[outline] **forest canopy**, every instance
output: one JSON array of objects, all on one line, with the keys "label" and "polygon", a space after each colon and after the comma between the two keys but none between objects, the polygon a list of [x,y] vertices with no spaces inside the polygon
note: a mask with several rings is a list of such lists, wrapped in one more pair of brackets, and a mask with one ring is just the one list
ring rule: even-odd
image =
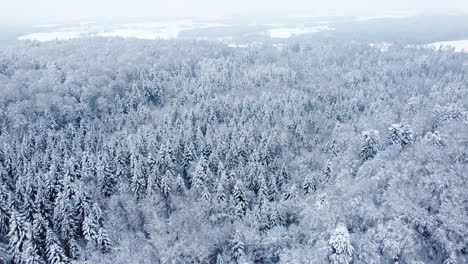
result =
[{"label": "forest canopy", "polygon": [[384,51],[361,44],[310,40],[280,47],[268,45],[246,48],[230,48],[225,45],[201,41],[152,41],[96,38],[50,43],[27,42],[18,47],[0,50],[0,263],[340,263],[468,263],[468,237],[468,55],[451,51],[439,51],[395,45]]}]

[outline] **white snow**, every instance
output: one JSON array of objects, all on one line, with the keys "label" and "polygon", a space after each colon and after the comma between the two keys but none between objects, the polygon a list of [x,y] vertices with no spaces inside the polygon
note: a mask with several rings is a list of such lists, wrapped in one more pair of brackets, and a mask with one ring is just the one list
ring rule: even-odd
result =
[{"label": "white snow", "polygon": [[394,44],[386,42],[385,42],[382,42],[378,43],[369,43],[369,46],[373,48],[379,49],[381,52],[385,52],[389,50],[388,49]]},{"label": "white snow", "polygon": [[52,32],[39,32],[25,35],[18,37],[19,40],[23,40],[42,41],[40,42],[48,41],[61,40],[65,40],[74,39],[82,37],[88,33],[85,31],[54,31]]},{"label": "white snow", "polygon": [[149,30],[141,29],[118,29],[100,33],[96,34],[97,36],[108,37],[120,37],[127,38],[150,39],[172,39],[176,38],[181,30],[176,28],[170,29]]},{"label": "white snow", "polygon": [[248,48],[249,46],[249,44],[239,44],[231,43],[233,44],[228,44],[228,47],[235,48]]},{"label": "white snow", "polygon": [[200,23],[189,20],[174,20],[172,21],[151,22],[143,23],[119,24],[104,25],[94,24],[92,22],[80,23],[72,27],[62,25],[61,27],[56,25],[40,25],[40,27],[45,28],[52,26],[56,27],[56,31],[50,32],[46,31],[42,32],[38,32],[22,36],[17,39],[22,40],[48,41],[55,40],[63,40],[77,38],[85,36],[90,37],[94,36],[109,37],[137,38],[142,39],[176,39],[181,31],[197,28],[221,27],[225,25],[217,23]]},{"label": "white snow", "polygon": [[463,52],[468,53],[468,40],[459,40],[455,41],[446,41],[431,43],[426,45],[426,47],[432,48],[438,50],[442,50],[449,49],[453,48],[456,52]]},{"label": "white snow", "polygon": [[250,43],[246,43],[242,44],[236,43],[227,43],[228,48],[229,47],[236,48],[247,48],[251,47],[255,48],[259,48],[263,46],[263,43],[261,42],[252,42]]},{"label": "white snow", "polygon": [[330,28],[329,26],[323,25],[325,26],[305,27],[301,27],[287,28],[289,27],[279,28],[269,29],[266,33],[272,38],[289,38],[293,36],[310,33],[316,33],[324,31],[334,30],[334,28]]}]

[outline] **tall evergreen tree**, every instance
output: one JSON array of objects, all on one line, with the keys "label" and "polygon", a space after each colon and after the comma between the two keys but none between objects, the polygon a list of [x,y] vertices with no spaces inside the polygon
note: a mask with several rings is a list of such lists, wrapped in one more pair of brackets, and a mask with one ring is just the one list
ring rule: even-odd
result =
[{"label": "tall evergreen tree", "polygon": [[329,244],[331,249],[331,254],[329,257],[330,262],[334,264],[349,264],[352,260],[352,256],[354,249],[350,241],[350,236],[347,228],[344,224],[340,223],[336,228],[329,240]]},{"label": "tall evergreen tree", "polygon": [[231,250],[232,254],[232,258],[238,263],[245,254],[245,244],[244,239],[240,231],[238,230],[236,230],[230,242]]},{"label": "tall evergreen tree", "polygon": [[237,181],[236,185],[234,186],[233,191],[234,207],[235,205],[234,211],[237,218],[243,219],[247,211],[247,198],[244,191],[243,187],[240,181]]},{"label": "tall evergreen tree", "polygon": [[21,263],[24,261],[22,253],[26,250],[26,246],[28,229],[26,220],[24,216],[16,211],[12,211],[10,217],[10,222],[8,235],[9,246],[8,244],[10,254],[12,259],[14,263]]},{"label": "tall evergreen tree", "polygon": [[375,130],[369,130],[363,132],[363,140],[364,142],[360,153],[361,161],[364,162],[369,160],[375,157],[380,148],[380,141],[379,132]]}]

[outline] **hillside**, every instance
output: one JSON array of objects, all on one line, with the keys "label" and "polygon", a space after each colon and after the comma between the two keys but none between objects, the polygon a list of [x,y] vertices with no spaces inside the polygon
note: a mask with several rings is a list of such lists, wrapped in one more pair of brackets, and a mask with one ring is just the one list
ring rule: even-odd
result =
[{"label": "hillside", "polygon": [[167,40],[154,41],[95,38],[42,43],[30,42],[0,51],[0,263],[382,263],[467,263],[468,237],[467,186],[468,152],[468,54],[415,48],[394,44],[384,52],[365,44],[320,40],[304,40],[300,43],[289,43],[281,49],[271,46],[236,48],[201,41]]}]

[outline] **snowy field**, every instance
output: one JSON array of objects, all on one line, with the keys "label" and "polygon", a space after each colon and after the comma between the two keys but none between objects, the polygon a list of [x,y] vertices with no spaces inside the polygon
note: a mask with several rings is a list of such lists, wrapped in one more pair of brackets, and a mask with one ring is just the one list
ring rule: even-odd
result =
[{"label": "snowy field", "polygon": [[454,49],[457,52],[463,52],[468,53],[468,40],[459,40],[455,41],[447,41],[437,42],[426,45],[426,47],[432,48],[438,50]]},{"label": "snowy field", "polygon": [[305,34],[316,33],[325,31],[334,30],[334,28],[332,28],[326,25],[321,25],[323,26],[307,27],[290,27],[274,28],[267,31],[267,35],[268,35],[272,38],[289,38],[293,36],[301,35]]},{"label": "snowy field", "polygon": [[82,23],[78,25],[69,26],[51,25],[41,25],[36,28],[41,28],[48,29],[48,31],[42,31],[24,35],[17,38],[20,40],[43,41],[64,40],[74,39],[82,37],[118,37],[127,38],[148,39],[152,40],[157,39],[174,39],[178,37],[179,33],[185,30],[206,28],[215,27],[223,27],[223,24],[213,23],[199,23],[189,20],[178,20],[174,21],[153,22],[141,23],[117,24],[104,25],[93,23]]},{"label": "snowy field", "polygon": [[25,35],[18,37],[19,40],[28,40],[44,42],[47,41],[61,40],[65,40],[76,39],[85,36],[89,32],[83,31],[53,31],[51,32],[41,32],[33,33]]}]

